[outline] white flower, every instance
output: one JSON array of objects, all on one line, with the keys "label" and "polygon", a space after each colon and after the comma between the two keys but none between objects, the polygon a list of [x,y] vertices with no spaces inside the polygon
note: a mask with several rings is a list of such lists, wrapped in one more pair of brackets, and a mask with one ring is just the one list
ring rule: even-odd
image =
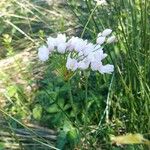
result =
[{"label": "white flower", "polygon": [[83,50],[83,48],[84,50],[87,44],[87,40],[84,40],[80,38],[76,37],[72,37],[68,42],[67,44],[67,48],[69,51],[76,50],[74,51],[79,52]]},{"label": "white flower", "polygon": [[95,0],[97,3],[97,5],[107,5],[107,4],[106,0]]},{"label": "white flower", "polygon": [[103,36],[102,35],[101,31],[100,33],[98,33],[97,37]]},{"label": "white flower", "polygon": [[64,54],[66,50],[66,46],[67,47],[66,43],[61,43],[57,45],[57,51],[62,54]]},{"label": "white flower", "polygon": [[66,35],[64,34],[58,34],[56,40],[56,46],[60,44],[61,43],[65,43],[66,41]]},{"label": "white flower", "polygon": [[83,59],[85,57],[83,51],[80,51],[78,54],[79,60]]},{"label": "white flower", "polygon": [[95,60],[94,55],[94,53],[92,52],[87,55],[87,59],[91,62],[93,62]]},{"label": "white flower", "polygon": [[84,49],[83,52],[86,57],[87,55],[94,51],[95,45],[91,43],[88,43]]},{"label": "white flower", "polygon": [[73,37],[75,36],[71,37],[72,38],[68,40],[67,45],[67,49],[70,51],[74,50],[75,48],[76,43],[77,45],[77,41],[78,37]]},{"label": "white flower", "polygon": [[105,65],[104,66],[102,65],[99,69],[98,71],[103,74],[106,73],[111,74],[114,70],[114,66],[109,64]]},{"label": "white flower", "polygon": [[95,51],[93,52],[88,55],[87,57],[91,63],[92,62],[96,61],[101,62],[106,56],[107,58],[107,54],[103,53],[103,50],[101,49],[97,51]]},{"label": "white flower", "polygon": [[85,49],[87,44],[87,40],[85,40],[78,38],[76,42],[76,44],[74,48],[75,48],[75,51],[79,52]]},{"label": "white flower", "polygon": [[98,43],[96,44],[100,44],[100,45],[104,43],[105,41],[105,37],[101,36],[99,37],[98,37],[96,42]]},{"label": "white flower", "polygon": [[103,52],[102,48],[101,50],[95,51],[94,58],[95,56],[95,60],[100,61],[101,61],[108,56],[107,55],[107,54]]},{"label": "white flower", "polygon": [[39,48],[38,51],[38,56],[41,61],[45,61],[48,60],[49,56],[49,51],[47,47],[45,46],[43,46]]},{"label": "white flower", "polygon": [[74,59],[70,58],[70,55],[68,55],[66,66],[67,69],[73,71],[75,71],[78,67],[78,63],[76,59]]},{"label": "white flower", "polygon": [[115,42],[116,42],[116,37],[114,35],[112,36],[107,39],[107,43],[109,44]]},{"label": "white flower", "polygon": [[56,39],[51,37],[48,37],[46,43],[47,41],[48,49],[51,51],[53,51],[55,46],[56,46]]},{"label": "white flower", "polygon": [[98,51],[103,49],[102,48],[100,45],[96,45],[95,43],[94,47],[94,51]]},{"label": "white flower", "polygon": [[91,67],[92,71],[96,71],[100,69],[99,68],[102,66],[102,62],[97,61],[93,61],[92,63],[91,61]]},{"label": "white flower", "polygon": [[111,34],[112,30],[110,29],[106,29],[102,32],[102,36],[106,37],[107,36]]},{"label": "white flower", "polygon": [[84,70],[88,68],[90,64],[89,60],[85,58],[86,59],[81,60],[83,61],[78,62],[78,68],[82,70]]}]

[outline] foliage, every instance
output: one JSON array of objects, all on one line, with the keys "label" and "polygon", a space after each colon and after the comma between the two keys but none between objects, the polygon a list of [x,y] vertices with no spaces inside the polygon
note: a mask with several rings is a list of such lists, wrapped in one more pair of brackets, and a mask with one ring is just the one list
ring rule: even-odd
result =
[{"label": "foliage", "polygon": [[3,150],[4,148],[4,144],[2,143],[0,143],[0,150]]}]

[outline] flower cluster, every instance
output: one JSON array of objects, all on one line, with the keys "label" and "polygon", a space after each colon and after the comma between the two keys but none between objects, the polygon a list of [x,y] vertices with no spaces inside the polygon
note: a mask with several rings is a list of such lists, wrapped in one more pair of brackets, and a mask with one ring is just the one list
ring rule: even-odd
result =
[{"label": "flower cluster", "polygon": [[95,0],[98,6],[99,5],[107,5],[107,4],[106,0]]},{"label": "flower cluster", "polygon": [[65,34],[58,34],[56,38],[50,37],[47,38],[47,46],[43,46],[38,49],[38,55],[40,60],[42,61],[46,61],[53,52],[58,52],[56,53],[68,55],[67,57],[66,64],[66,68],[71,71],[76,71],[77,69],[84,70],[91,68],[92,71],[98,71],[102,74],[107,73],[109,74],[113,72],[114,68],[114,66],[109,64],[105,65],[102,64],[102,60],[107,57],[107,54],[103,52],[103,47],[101,46],[105,43],[108,44],[113,42],[116,40],[115,36],[107,37],[111,34],[112,30],[110,29],[106,29],[101,33],[99,33],[95,44],[92,43],[82,39],[82,38],[72,36],[68,41]]}]

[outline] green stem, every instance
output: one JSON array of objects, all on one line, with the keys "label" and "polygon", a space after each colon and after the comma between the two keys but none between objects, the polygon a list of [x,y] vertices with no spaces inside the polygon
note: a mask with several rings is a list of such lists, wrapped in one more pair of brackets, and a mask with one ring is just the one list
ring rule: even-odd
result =
[{"label": "green stem", "polygon": [[110,95],[111,91],[114,78],[114,72],[113,75],[111,79],[110,85],[108,91],[107,99],[106,104],[106,109],[105,107],[106,111],[106,123],[109,123],[109,114],[111,103]]},{"label": "green stem", "polygon": [[[86,4],[89,12],[91,15],[91,3],[88,2],[88,0],[86,0]],[[98,32],[99,30],[99,28],[92,14],[91,18],[92,16],[93,23],[94,23],[97,30]]]},{"label": "green stem", "polygon": [[114,73],[113,73],[110,84],[108,91],[107,99],[106,103],[106,107],[100,119],[98,126],[99,128],[101,125],[102,121],[106,115],[106,119],[105,120],[107,124],[109,121],[109,107],[111,104],[110,97],[110,93],[111,91],[114,78]]},{"label": "green stem", "polygon": [[86,22],[85,26],[81,35],[81,39],[82,38],[84,34],[89,23],[92,18],[93,15],[97,7],[97,4],[91,12],[87,22]]},{"label": "green stem", "polygon": [[85,122],[85,126],[87,124],[88,110],[88,104],[87,100],[88,102],[87,96],[88,98],[88,76],[86,76],[85,85],[85,119],[86,117]]},{"label": "green stem", "polygon": [[75,120],[78,121],[76,112],[76,108],[74,104],[72,92],[71,87],[71,80],[68,81],[69,87],[69,93],[70,101],[73,112],[75,116]]}]

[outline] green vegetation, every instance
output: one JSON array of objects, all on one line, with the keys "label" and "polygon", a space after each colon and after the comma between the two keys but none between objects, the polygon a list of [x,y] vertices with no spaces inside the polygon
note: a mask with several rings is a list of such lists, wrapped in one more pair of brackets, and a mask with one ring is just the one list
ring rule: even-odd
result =
[{"label": "green vegetation", "polygon": [[[107,5],[96,5],[95,0],[68,0],[64,3],[55,2],[51,4],[47,1],[33,0],[2,0],[0,3],[0,96],[0,130],[0,149],[12,148],[25,149],[61,149],[68,150],[72,149],[107,150],[149,150],[149,142],[143,141],[149,139],[150,133],[150,51],[150,28],[149,24],[150,10],[150,3],[146,0],[116,0],[107,1]],[[64,59],[55,55],[46,62],[42,64],[37,58],[37,50],[45,41],[50,34],[54,36],[59,32],[81,37],[90,41],[96,41],[97,34],[106,28],[113,29],[113,33],[117,38],[117,42],[110,46],[108,45],[103,49],[108,55],[106,63],[114,64],[116,70],[110,75],[103,75],[96,72],[78,72],[75,74],[69,74],[66,69]],[[143,139],[138,141],[140,144],[123,144],[120,146],[113,144],[110,137],[127,134],[128,133],[138,133],[143,135]],[[49,139],[45,136],[41,132],[29,127],[30,123],[36,125],[57,131],[57,138],[51,138]],[[32,136],[26,142],[20,138],[16,132],[23,129]],[[7,136],[12,138],[12,140],[5,140]]]}]

